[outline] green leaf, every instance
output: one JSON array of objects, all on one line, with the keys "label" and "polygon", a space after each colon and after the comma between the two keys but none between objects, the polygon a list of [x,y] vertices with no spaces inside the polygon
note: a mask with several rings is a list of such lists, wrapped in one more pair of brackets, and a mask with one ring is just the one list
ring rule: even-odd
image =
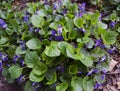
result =
[{"label": "green leaf", "polygon": [[22,69],[23,71],[22,67],[21,69],[19,65],[13,65],[15,66],[11,66],[9,69],[10,76],[13,78],[18,78],[22,73]]},{"label": "green leaf", "polygon": [[103,35],[102,33],[102,38],[104,43],[107,44],[113,44],[117,41],[116,40],[117,33],[113,31],[106,31]]},{"label": "green leaf", "polygon": [[37,15],[33,15],[31,18],[31,21],[34,26],[38,27],[42,27],[45,21],[43,18]]},{"label": "green leaf", "polygon": [[46,46],[45,53],[47,56],[52,57],[60,56],[60,52],[61,53],[59,49],[58,48],[57,42],[51,42],[50,46],[48,46],[50,47]]},{"label": "green leaf", "polygon": [[47,16],[47,12],[43,9],[42,9],[38,11],[37,10],[37,14],[42,17]]},{"label": "green leaf", "polygon": [[93,80],[89,80],[89,78],[88,77],[84,77],[83,81],[83,85],[84,91],[94,91],[94,84]]},{"label": "green leaf", "polygon": [[62,4],[65,6],[69,5],[70,4],[70,0],[62,0]]},{"label": "green leaf", "polygon": [[66,91],[68,87],[68,84],[66,83],[61,83],[56,86],[56,91]]},{"label": "green leaf", "polygon": [[77,65],[70,65],[69,68],[69,73],[72,74],[77,74],[78,70],[78,69]]},{"label": "green leaf", "polygon": [[33,49],[40,49],[42,45],[41,44],[40,40],[36,38],[33,38],[26,43],[26,44],[28,48]]},{"label": "green leaf", "polygon": [[82,43],[86,43],[91,41],[92,39],[88,37],[83,37],[82,42]]},{"label": "green leaf", "polygon": [[45,84],[50,85],[56,82],[57,78],[56,72],[55,74],[54,72],[51,78],[51,79]]},{"label": "green leaf", "polygon": [[98,57],[103,57],[105,55],[105,51],[100,48],[95,48],[95,49],[91,51],[91,55],[97,58]]},{"label": "green leaf", "polygon": [[2,69],[2,76],[6,77],[6,79],[8,75],[9,77],[9,69],[5,67]]},{"label": "green leaf", "polygon": [[74,24],[73,20],[69,19],[65,20],[67,21],[67,23],[64,28],[66,32],[68,32],[72,30],[74,26]]},{"label": "green leaf", "polygon": [[47,67],[45,63],[40,62],[36,62],[35,64],[34,62],[33,69],[34,74],[39,75],[41,75],[47,71]]},{"label": "green leaf", "polygon": [[33,68],[34,63],[38,63],[40,59],[39,58],[39,57],[36,52],[28,52],[25,56],[25,64],[26,64],[28,68]]},{"label": "green leaf", "polygon": [[59,42],[58,45],[59,48],[64,55],[66,55],[66,48],[68,45],[68,43],[66,42]]},{"label": "green leaf", "polygon": [[75,39],[77,35],[77,30],[71,30],[69,33],[68,38],[71,39]]},{"label": "green leaf", "polygon": [[82,78],[74,76],[72,79],[71,84],[72,88],[73,86],[74,91],[83,91],[82,84],[82,80],[83,82]]},{"label": "green leaf", "polygon": [[107,80],[105,78],[103,81],[102,76],[104,74],[98,73],[100,74],[96,74],[94,77],[95,80],[96,78],[96,81],[100,82],[98,83],[103,83]]},{"label": "green leaf", "polygon": [[93,59],[89,56],[82,55],[80,61],[86,66],[91,67],[93,64]]},{"label": "green leaf", "polygon": [[98,22],[100,14],[97,10],[92,16],[91,21],[92,24],[96,24]]},{"label": "green leaf", "polygon": [[8,38],[4,37],[1,37],[0,41],[0,45],[6,44],[8,42]]},{"label": "green leaf", "polygon": [[20,47],[17,47],[15,55],[16,54],[17,55],[21,54],[25,54],[26,52],[26,50],[22,50],[22,47],[18,46]]},{"label": "green leaf", "polygon": [[54,22],[50,24],[49,27],[56,30],[58,29],[58,24]]},{"label": "green leaf", "polygon": [[24,91],[36,91],[35,87],[32,86],[32,82],[28,81],[25,83]]},{"label": "green leaf", "polygon": [[44,79],[44,75],[38,75],[34,74],[34,72],[32,70],[29,76],[30,81],[36,82],[40,82]]},{"label": "green leaf", "polygon": [[6,28],[6,31],[8,35],[12,35],[14,32],[14,30],[9,28]]},{"label": "green leaf", "polygon": [[66,49],[67,56],[71,58],[76,60],[80,60],[81,58],[81,54],[75,54],[75,50],[73,46],[72,45],[68,45]]},{"label": "green leaf", "polygon": [[80,28],[84,25],[82,24],[85,24],[85,20],[82,18],[74,18],[74,22],[75,26],[78,26],[76,27]]},{"label": "green leaf", "polygon": [[45,60],[47,65],[50,65],[53,61],[55,58],[56,57],[51,57],[47,56],[43,51],[42,56],[42,60]]},{"label": "green leaf", "polygon": [[103,29],[107,29],[108,28],[107,24],[101,22],[97,22],[97,26]]}]

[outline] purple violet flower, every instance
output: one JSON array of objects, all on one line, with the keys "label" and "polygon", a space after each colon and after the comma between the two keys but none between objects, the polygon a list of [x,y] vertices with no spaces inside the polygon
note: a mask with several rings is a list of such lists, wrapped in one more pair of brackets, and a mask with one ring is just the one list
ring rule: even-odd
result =
[{"label": "purple violet flower", "polygon": [[97,69],[93,69],[87,73],[87,76],[92,75],[94,73],[98,73],[100,71]]},{"label": "purple violet flower", "polygon": [[54,30],[51,31],[52,34],[51,35],[55,36],[56,35],[56,31]]},{"label": "purple violet flower", "polygon": [[14,55],[13,59],[14,63],[15,65],[16,63],[16,61],[21,57],[18,55]]},{"label": "purple violet flower", "polygon": [[22,49],[23,50],[27,49],[26,48],[26,45],[24,41],[20,40],[19,42]]},{"label": "purple violet flower", "polygon": [[102,40],[100,39],[95,41],[95,46],[100,46],[102,42]]},{"label": "purple violet flower", "polygon": [[38,28],[33,31],[36,32],[36,33],[40,31],[40,29]]},{"label": "purple violet flower", "polygon": [[67,14],[67,9],[63,9],[62,15],[63,14]]},{"label": "purple violet flower", "polygon": [[19,82],[20,83],[25,81],[23,80],[25,80],[23,75],[20,75],[18,79],[17,77],[17,82]]},{"label": "purple violet flower", "polygon": [[58,2],[58,6],[62,6],[62,4],[61,0],[57,0]]},{"label": "purple violet flower", "polygon": [[2,57],[2,53],[0,53],[0,59]]},{"label": "purple violet flower", "polygon": [[7,68],[8,67],[12,66],[10,64],[6,64]]},{"label": "purple violet flower", "polygon": [[55,40],[62,41],[63,41],[63,36],[61,35],[59,36],[55,36]]},{"label": "purple violet flower", "polygon": [[93,72],[93,70],[92,70],[88,72],[87,75],[88,76],[92,74]]},{"label": "purple violet flower", "polygon": [[7,26],[6,22],[2,19],[0,19],[0,27],[4,28],[8,27]]},{"label": "purple violet flower", "polygon": [[94,89],[96,89],[101,86],[103,85],[99,83],[98,84],[97,82],[94,86]]},{"label": "purple violet flower", "polygon": [[62,33],[62,27],[59,23],[58,27],[58,31],[57,29],[58,33],[59,34],[61,35]]},{"label": "purple violet flower", "polygon": [[78,72],[77,74],[80,75],[83,73],[79,71]]},{"label": "purple violet flower", "polygon": [[6,54],[2,54],[1,60],[6,61],[8,60],[8,55]]},{"label": "purple violet flower", "polygon": [[55,4],[54,3],[53,10],[56,10],[57,9],[57,5]]},{"label": "purple violet flower", "polygon": [[114,53],[113,52],[113,50],[109,49],[106,51],[110,54]]},{"label": "purple violet flower", "polygon": [[79,29],[77,30],[84,33],[87,31],[83,28],[81,28]]},{"label": "purple violet flower", "polygon": [[26,14],[23,18],[23,19],[26,23],[29,19],[29,16],[27,15]]},{"label": "purple violet flower", "polygon": [[114,28],[117,23],[117,22],[112,21],[109,25],[110,27]]},{"label": "purple violet flower", "polygon": [[102,61],[102,62],[106,60],[106,56],[103,56],[100,61]]},{"label": "purple violet flower", "polygon": [[83,12],[85,12],[86,3],[84,2],[79,5],[79,9]]},{"label": "purple violet flower", "polygon": [[37,83],[38,82],[32,82],[32,86],[35,86]]},{"label": "purple violet flower", "polygon": [[104,73],[101,77],[102,81],[103,80],[105,79],[105,75]]},{"label": "purple violet flower", "polygon": [[100,71],[98,69],[94,69],[93,72],[94,73],[98,73]]},{"label": "purple violet flower", "polygon": [[25,64],[24,60],[23,59],[21,60],[20,61],[22,68]]},{"label": "purple violet flower", "polygon": [[0,71],[2,71],[2,61],[0,61]]},{"label": "purple violet flower", "polygon": [[107,72],[105,68],[103,68],[102,71],[105,75]]},{"label": "purple violet flower", "polygon": [[83,15],[83,13],[81,12],[77,12],[75,16],[78,17],[82,17]]}]

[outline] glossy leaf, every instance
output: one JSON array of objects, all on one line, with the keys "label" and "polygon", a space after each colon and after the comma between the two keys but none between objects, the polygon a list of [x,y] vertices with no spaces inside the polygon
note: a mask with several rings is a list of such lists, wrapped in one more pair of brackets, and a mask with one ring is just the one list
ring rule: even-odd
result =
[{"label": "glossy leaf", "polygon": [[18,78],[22,73],[22,69],[23,71],[22,67],[21,69],[19,65],[13,65],[15,66],[11,66],[9,69],[10,76],[13,78]]},{"label": "glossy leaf", "polygon": [[26,43],[26,44],[28,48],[33,49],[40,49],[42,45],[39,39],[35,38],[33,38]]},{"label": "glossy leaf", "polygon": [[34,72],[32,70],[29,76],[30,81],[37,82],[39,82],[43,80],[44,79],[44,75],[38,75],[34,74]]},{"label": "glossy leaf", "polygon": [[57,78],[57,77],[56,73],[54,73],[51,78],[51,79],[45,84],[50,85],[56,82]]},{"label": "glossy leaf", "polygon": [[59,48],[64,55],[66,55],[66,49],[68,45],[68,43],[66,42],[59,42],[58,45]]},{"label": "glossy leaf", "polygon": [[47,12],[43,9],[42,9],[38,11],[37,10],[37,14],[42,17],[47,16]]},{"label": "glossy leaf", "polygon": [[50,57],[53,57],[60,56],[60,52],[61,53],[59,49],[58,48],[57,42],[51,42],[50,46],[47,46],[45,50],[45,54]]},{"label": "glossy leaf", "polygon": [[73,86],[74,91],[83,91],[83,87],[82,89],[83,85],[82,87],[82,80],[83,82],[82,78],[74,76],[72,79],[71,84],[72,88]]},{"label": "glossy leaf", "polygon": [[69,68],[69,74],[77,74],[78,70],[78,69],[77,65],[70,65]]},{"label": "glossy leaf", "polygon": [[26,50],[21,50],[23,49],[19,46],[20,47],[17,47],[16,51],[16,55],[23,54],[27,53],[26,52]]},{"label": "glossy leaf", "polygon": [[25,83],[24,91],[35,91],[35,87],[32,86],[32,82],[28,81]]},{"label": "glossy leaf", "polygon": [[85,20],[82,18],[75,18],[74,21],[75,26],[78,26],[76,27],[80,28],[84,25],[82,24],[85,24]]},{"label": "glossy leaf", "polygon": [[25,56],[25,64],[26,64],[28,68],[33,68],[34,63],[38,63],[39,61],[39,57],[36,52],[28,52]]},{"label": "glossy leaf", "polygon": [[84,77],[83,82],[83,87],[85,91],[94,91],[94,84],[93,80],[89,80],[89,78],[88,77]]},{"label": "glossy leaf", "polygon": [[41,75],[47,71],[47,67],[45,63],[39,61],[35,63],[34,62],[33,69],[34,74],[39,75]]},{"label": "glossy leaf", "polygon": [[42,27],[44,23],[45,22],[43,18],[37,15],[33,15],[31,18],[31,21],[34,26],[38,27]]},{"label": "glossy leaf", "polygon": [[116,42],[116,39],[117,33],[113,31],[109,31],[107,32],[102,35],[103,41],[105,44],[112,44]]},{"label": "glossy leaf", "polygon": [[68,84],[66,83],[61,83],[56,86],[56,91],[66,91],[68,87]]}]

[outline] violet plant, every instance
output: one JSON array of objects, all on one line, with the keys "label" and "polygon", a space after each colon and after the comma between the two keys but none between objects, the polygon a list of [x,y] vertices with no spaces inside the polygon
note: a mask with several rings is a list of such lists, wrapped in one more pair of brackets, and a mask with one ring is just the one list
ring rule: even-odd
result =
[{"label": "violet plant", "polygon": [[[40,2],[34,3],[28,3],[26,8],[23,11],[19,12],[16,10],[12,11],[12,7],[6,2],[1,6],[0,19],[0,70],[2,70],[2,75],[6,78],[9,83],[15,82],[15,81],[19,83],[24,85],[24,91],[92,91],[102,85],[105,81],[105,75],[108,70],[109,72],[109,62],[110,58],[109,55],[108,50],[110,50],[112,44],[116,43],[117,32],[109,29],[109,25],[103,22],[99,19],[101,15],[99,11],[93,12],[86,11],[85,7],[86,3],[84,2],[79,5],[76,3],[72,3],[68,0],[59,0],[53,3],[54,4],[49,5],[48,1],[41,3]],[[9,13],[4,9],[8,9],[9,5]],[[112,27],[114,25],[112,22]]]}]

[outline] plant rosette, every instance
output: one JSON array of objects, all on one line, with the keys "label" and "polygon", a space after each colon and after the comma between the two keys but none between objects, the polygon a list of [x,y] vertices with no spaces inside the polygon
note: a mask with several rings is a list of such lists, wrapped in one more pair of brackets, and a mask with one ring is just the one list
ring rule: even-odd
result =
[{"label": "plant rosette", "polygon": [[50,5],[49,5],[47,1],[42,3],[36,2],[38,3],[28,3],[26,8],[20,12],[16,10],[12,11],[12,6],[4,1],[2,4],[0,14],[0,68],[2,71],[2,75],[6,78],[9,83],[12,83],[16,81],[21,84],[25,83],[24,88],[25,91],[37,91],[35,90],[44,91],[92,91],[102,85],[105,81],[105,75],[109,68],[109,62],[110,58],[108,54],[108,49],[110,52],[111,45],[115,43],[116,39],[117,33],[109,28],[108,25],[100,20],[100,15],[99,11],[94,12],[89,12],[85,10],[86,3],[84,2],[79,5],[76,3],[72,3],[68,0],[58,0]]}]

